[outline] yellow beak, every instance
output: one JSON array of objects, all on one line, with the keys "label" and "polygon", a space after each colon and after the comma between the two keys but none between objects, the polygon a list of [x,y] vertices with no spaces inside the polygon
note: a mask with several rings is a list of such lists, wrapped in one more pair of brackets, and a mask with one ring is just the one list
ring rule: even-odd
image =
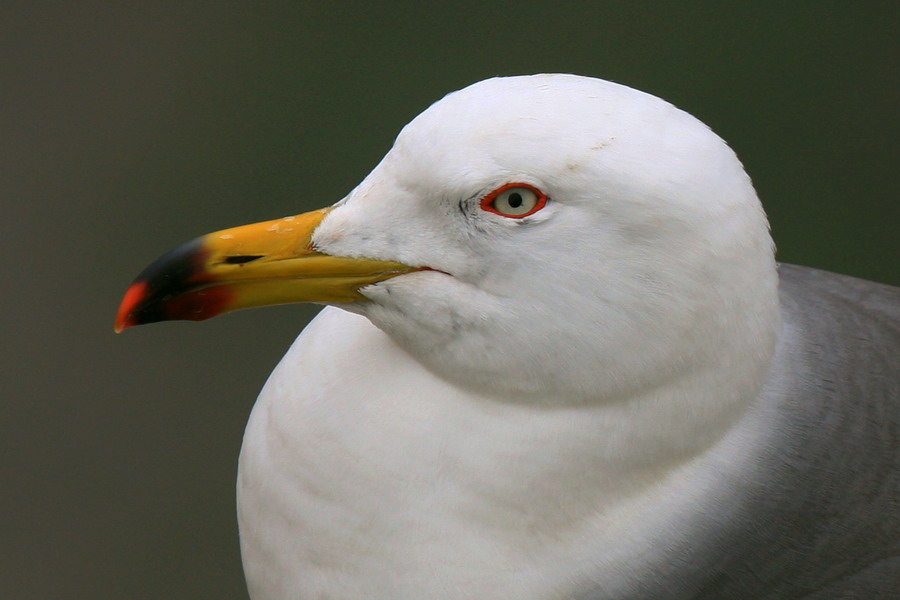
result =
[{"label": "yellow beak", "polygon": [[344,303],[365,300],[358,290],[370,284],[420,269],[395,262],[332,256],[320,253],[312,248],[311,239],[315,229],[331,209],[327,208],[291,217],[223,230],[195,239],[162,256],[146,268],[127,289],[118,311],[115,327],[116,333],[132,326],[166,320],[202,320],[235,310],[260,306],[299,302]]}]

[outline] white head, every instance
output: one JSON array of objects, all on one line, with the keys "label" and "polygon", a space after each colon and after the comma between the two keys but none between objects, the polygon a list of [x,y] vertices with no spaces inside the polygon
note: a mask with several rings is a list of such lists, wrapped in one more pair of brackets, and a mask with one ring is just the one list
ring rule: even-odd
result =
[{"label": "white head", "polygon": [[[766,219],[749,179],[732,150],[700,121],[655,97],[611,82],[570,75],[539,75],[485,80],[441,99],[404,128],[384,160],[319,225],[312,240],[318,250],[333,255],[382,259],[435,269],[392,278],[361,290],[372,301],[350,305],[349,309],[364,315],[430,370],[449,381],[491,395],[520,400],[560,403],[611,400],[643,392],[684,377],[718,380],[737,396],[751,393],[760,384],[773,349],[778,323],[775,262]],[[484,209],[482,199],[510,182],[528,185],[548,197],[545,207],[524,218],[511,218]]]}]

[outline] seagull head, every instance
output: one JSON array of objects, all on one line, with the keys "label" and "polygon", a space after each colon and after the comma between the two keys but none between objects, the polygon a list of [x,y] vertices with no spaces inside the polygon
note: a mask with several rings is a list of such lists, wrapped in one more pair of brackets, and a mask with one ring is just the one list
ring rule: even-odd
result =
[{"label": "seagull head", "polygon": [[241,308],[292,302],[328,303],[365,316],[428,370],[455,384],[495,397],[558,402],[610,401],[690,375],[728,372],[730,387],[757,386],[773,350],[778,322],[774,255],[767,222],[748,176],[729,147],[696,118],[655,97],[614,83],[571,75],[537,75],[488,79],[444,97],[403,128],[390,152],[352,192],[330,208],[205,235],[161,257],[140,274],[125,295],[117,319],[117,329],[166,319],[203,319]]}]

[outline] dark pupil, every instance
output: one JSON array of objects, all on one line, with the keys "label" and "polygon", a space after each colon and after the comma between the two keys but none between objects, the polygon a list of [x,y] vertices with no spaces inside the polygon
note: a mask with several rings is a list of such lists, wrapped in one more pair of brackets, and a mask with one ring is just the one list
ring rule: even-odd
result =
[{"label": "dark pupil", "polygon": [[518,193],[511,193],[508,199],[509,206],[513,208],[518,208],[522,205],[523,201],[522,196]]}]

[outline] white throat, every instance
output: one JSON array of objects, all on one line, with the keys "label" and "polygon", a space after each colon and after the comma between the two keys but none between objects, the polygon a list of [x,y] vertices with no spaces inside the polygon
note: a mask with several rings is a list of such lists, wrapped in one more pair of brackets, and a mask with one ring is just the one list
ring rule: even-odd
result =
[{"label": "white throat", "polygon": [[328,308],[307,329],[270,378],[257,403],[247,429],[240,465],[239,512],[245,568],[254,600],[287,597],[358,597],[391,599],[464,598],[544,598],[568,589],[574,594],[583,568],[598,562],[624,563],[613,571],[624,575],[629,557],[653,548],[624,549],[618,537],[632,535],[646,517],[665,508],[667,493],[720,438],[750,400],[750,392],[712,397],[707,390],[721,388],[706,373],[671,381],[651,393],[589,407],[510,403],[469,393],[431,374],[364,318]]}]

